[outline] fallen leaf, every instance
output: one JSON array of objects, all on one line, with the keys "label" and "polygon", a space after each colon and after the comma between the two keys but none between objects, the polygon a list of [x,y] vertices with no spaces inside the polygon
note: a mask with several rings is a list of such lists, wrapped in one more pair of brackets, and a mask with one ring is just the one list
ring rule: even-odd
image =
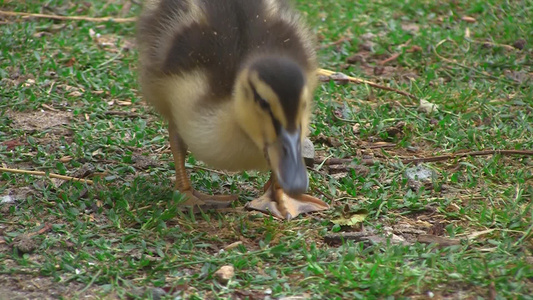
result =
[{"label": "fallen leaf", "polygon": [[418,108],[418,110],[423,112],[429,114],[435,111],[438,111],[438,105],[432,103],[424,99],[420,99],[420,104]]},{"label": "fallen leaf", "polygon": [[402,30],[413,33],[415,33],[419,31],[419,26],[417,24],[413,23],[410,23],[406,24],[401,24],[401,26]]},{"label": "fallen leaf", "polygon": [[130,101],[126,101],[116,100],[116,103],[121,106],[131,106],[133,103]]},{"label": "fallen leaf", "polygon": [[335,224],[343,226],[353,226],[364,221],[368,214],[368,213],[364,211],[360,211],[362,212],[355,213],[348,216],[341,216],[340,218],[331,220],[332,223]]},{"label": "fallen leaf", "polygon": [[466,238],[470,240],[478,238],[480,236],[490,233],[494,231],[494,229],[489,229],[487,230],[486,230],[474,232],[466,236]]},{"label": "fallen leaf", "polygon": [[7,140],[9,141],[5,141],[1,143],[6,146],[6,150],[11,150],[18,146],[23,145],[19,140]]},{"label": "fallen leaf", "polygon": [[71,57],[65,64],[66,67],[70,67],[74,65],[76,61],[76,58],[75,57]]},{"label": "fallen leaf", "polygon": [[408,53],[421,52],[422,50],[422,48],[420,46],[414,45],[412,46],[408,49],[405,51]]},{"label": "fallen leaf", "polygon": [[230,250],[238,247],[238,246],[243,244],[243,242],[241,241],[237,241],[235,242],[230,244],[225,247],[224,246],[224,250]]},{"label": "fallen leaf", "polygon": [[70,156],[66,156],[62,157],[58,160],[61,162],[65,163],[71,161],[73,158]]},{"label": "fallen leaf", "polygon": [[78,97],[82,96],[82,93],[79,91],[73,91],[68,94],[67,95],[71,97]]}]

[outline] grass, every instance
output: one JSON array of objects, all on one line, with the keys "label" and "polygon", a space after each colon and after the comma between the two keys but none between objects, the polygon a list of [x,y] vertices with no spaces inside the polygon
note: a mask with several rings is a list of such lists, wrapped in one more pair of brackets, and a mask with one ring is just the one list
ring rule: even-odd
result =
[{"label": "grass", "polygon": [[[276,298],[293,295],[319,299],[429,298],[446,299],[530,299],[533,292],[533,159],[527,156],[483,156],[421,164],[432,173],[430,181],[406,178],[410,167],[396,159],[495,149],[533,149],[533,1],[341,1],[325,0],[297,2],[318,37],[320,66],[401,89],[439,106],[439,111],[427,114],[418,110],[418,102],[394,93],[356,85],[321,84],[316,93],[316,106],[311,135],[319,157],[350,158],[356,163],[347,168],[323,165],[310,172],[312,192],[335,200],[332,211],[284,222],[240,210],[244,203],[257,196],[268,175],[254,172],[227,174],[194,167],[201,164],[190,157],[187,162],[196,189],[214,193],[240,192],[240,201],[232,211],[197,215],[183,214],[176,208],[181,196],[173,191],[173,169],[164,122],[142,101],[137,88],[133,22],[120,24],[5,18],[0,28],[0,162],[7,167],[79,176],[80,170],[90,169],[95,185],[0,172],[0,234],[0,299],[15,298],[155,298],[159,297],[255,299]],[[140,8],[134,2],[127,11],[128,1],[0,1],[1,10],[96,16],[135,16]],[[370,233],[364,241],[327,242],[330,236],[346,236],[362,229],[331,224],[331,218],[367,211],[363,232]],[[233,265],[236,273],[226,286],[216,280],[213,273],[224,265]],[[376,161],[371,166],[355,167],[366,158]],[[395,54],[400,56],[382,66],[380,62]],[[421,236],[429,235],[435,243],[422,242]],[[224,249],[235,241],[241,244],[231,249]]]}]

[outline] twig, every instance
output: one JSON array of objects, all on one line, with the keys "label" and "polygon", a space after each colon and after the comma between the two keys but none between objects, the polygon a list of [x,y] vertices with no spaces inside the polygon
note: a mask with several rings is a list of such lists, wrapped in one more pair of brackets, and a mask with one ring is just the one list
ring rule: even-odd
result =
[{"label": "twig", "polygon": [[49,223],[45,223],[45,224],[40,230],[27,234],[28,237],[33,237],[31,236],[39,235],[51,230],[52,229],[52,225]]},{"label": "twig", "polygon": [[339,73],[324,69],[318,69],[316,74],[328,77],[328,81],[332,79],[335,80],[334,75],[338,74],[342,74],[339,78],[347,80],[347,81],[359,84],[366,84],[375,88],[391,91],[410,98],[414,100],[418,101],[418,98],[410,93],[393,88],[382,85],[369,81],[349,76],[345,75],[346,74]]},{"label": "twig", "polygon": [[[403,159],[401,160],[403,164],[415,163],[428,162],[434,162],[466,157],[494,155],[496,154],[505,155],[520,155],[533,156],[533,150],[484,150],[482,151],[476,151],[461,153],[437,156],[426,157],[410,159]],[[324,160],[316,158],[315,163],[319,163],[325,165],[339,165],[351,163],[355,159],[351,158],[327,158]],[[360,165],[373,165],[380,160],[364,159],[360,161]]]},{"label": "twig", "polygon": [[77,181],[91,185],[95,183],[91,180],[66,176],[52,173],[48,173],[40,171],[33,171],[16,169],[12,169],[0,167],[0,172],[18,173],[21,174],[28,174],[40,176],[47,176],[51,178],[55,178],[70,181]]},{"label": "twig", "polygon": [[319,48],[319,49],[323,49],[328,48],[332,46],[336,46],[341,44],[345,42],[353,40],[353,37],[343,37],[338,40],[325,45],[321,45]]},{"label": "twig", "polygon": [[35,13],[18,12],[4,11],[0,10],[0,15],[29,17],[42,18],[57,20],[69,20],[78,21],[101,22],[109,22],[107,21],[118,23],[123,23],[134,22],[138,19],[134,17],[130,18],[125,18],[103,17],[99,17],[77,16],[65,16],[45,14]]},{"label": "twig", "polygon": [[384,65],[398,58],[401,54],[400,53],[396,53],[394,54],[388,58],[379,62],[378,63],[378,64],[383,66]]},{"label": "twig", "polygon": [[524,155],[533,156],[533,151],[529,150],[485,150],[483,151],[477,151],[462,153],[452,154],[448,155],[436,156],[420,158],[410,159],[406,159],[402,160],[402,163],[406,164],[410,163],[431,162],[441,161],[472,156],[482,156],[499,154],[502,155]]},{"label": "twig", "polygon": [[510,45],[505,44],[495,43],[488,41],[482,41],[474,40],[470,40],[470,42],[479,44],[486,45],[492,47],[502,47],[506,49],[506,50],[513,51],[518,50],[518,49]]},{"label": "twig", "polygon": [[124,111],[107,111],[103,114],[108,115],[121,116],[132,117],[136,118],[141,116],[137,113]]},{"label": "twig", "polygon": [[456,61],[457,60],[447,58],[443,56],[438,53],[438,48],[442,45],[447,42],[451,42],[457,45],[455,41],[447,39],[444,39],[439,42],[433,49],[434,54],[439,58],[444,61],[448,63],[453,64],[455,65],[479,74],[491,79],[503,81],[510,84],[516,84],[516,82],[507,80],[503,78],[501,78],[488,74],[485,72],[478,70],[477,69]]},{"label": "twig", "polygon": [[333,196],[329,195],[322,191],[318,188],[313,188],[313,191],[315,191],[319,193],[326,198],[331,201],[332,206],[335,200],[335,198]]},{"label": "twig", "polygon": [[[342,164],[351,163],[353,160],[353,158],[328,158],[324,159],[316,158],[315,160],[315,164],[330,165],[338,165]],[[360,162],[361,165],[365,165],[372,166],[376,163],[376,160],[370,159],[362,159]]]}]

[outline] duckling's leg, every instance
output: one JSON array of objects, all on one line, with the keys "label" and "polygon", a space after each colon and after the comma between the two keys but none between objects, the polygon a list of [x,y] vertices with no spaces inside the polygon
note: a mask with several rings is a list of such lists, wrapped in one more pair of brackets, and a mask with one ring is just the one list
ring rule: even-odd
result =
[{"label": "duckling's leg", "polygon": [[278,184],[275,179],[275,176],[271,176],[265,187],[269,186],[264,195],[246,204],[245,208],[251,210],[255,210],[270,214],[277,218],[289,220],[299,215],[299,214],[325,210],[329,208],[329,205],[323,201],[315,197],[306,194],[302,194],[298,196],[290,196],[285,193]]},{"label": "duckling's leg", "polygon": [[237,199],[237,196],[233,195],[210,195],[204,194],[193,189],[190,183],[185,167],[185,159],[187,152],[187,146],[177,132],[176,127],[172,122],[169,122],[169,134],[170,144],[174,159],[176,176],[175,189],[186,196],[187,200],[182,204],[188,206],[197,206],[203,209],[218,208],[224,208],[230,206],[233,201]]}]

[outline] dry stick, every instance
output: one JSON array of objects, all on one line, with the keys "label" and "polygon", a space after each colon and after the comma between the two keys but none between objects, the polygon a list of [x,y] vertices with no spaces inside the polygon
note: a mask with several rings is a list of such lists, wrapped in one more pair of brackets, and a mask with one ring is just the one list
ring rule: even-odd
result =
[{"label": "dry stick", "polygon": [[402,53],[396,53],[394,54],[388,58],[384,60],[379,62],[378,64],[383,66],[384,65],[392,61],[397,59],[401,54]]},{"label": "dry stick", "polygon": [[123,23],[134,22],[138,19],[134,17],[130,18],[125,18],[103,17],[99,17],[77,16],[65,16],[45,14],[36,13],[16,12],[4,11],[0,10],[0,15],[13,16],[31,17],[40,18],[44,18],[56,20],[69,20],[78,21],[101,22],[105,22],[109,21],[117,23]]},{"label": "dry stick", "polygon": [[462,153],[446,155],[429,157],[421,158],[409,159],[405,159],[401,162],[405,164],[412,163],[429,162],[433,162],[465,157],[472,156],[482,156],[499,154],[502,155],[524,155],[533,156],[533,150],[485,150],[483,151],[477,151]]},{"label": "dry stick", "polygon": [[445,39],[443,40],[442,40],[438,43],[436,45],[433,49],[434,54],[440,59],[448,63],[453,64],[479,74],[486,77],[491,79],[503,81],[510,84],[517,84],[517,82],[513,81],[511,81],[491,75],[472,67],[468,66],[453,59],[449,59],[443,56],[438,53],[438,48],[442,45],[447,42],[451,42],[456,45],[458,44],[454,41],[449,39]]},{"label": "dry stick", "polygon": [[470,40],[471,42],[479,44],[486,45],[493,47],[502,47],[506,49],[507,50],[512,51],[517,50],[516,48],[510,45],[505,44],[495,43],[488,41],[482,41],[474,40]]},{"label": "dry stick", "polygon": [[325,45],[320,46],[319,49],[323,49],[328,48],[332,46],[337,46],[345,42],[353,40],[353,37],[343,37],[338,40]]},{"label": "dry stick", "polygon": [[0,167],[0,172],[18,173],[21,174],[28,174],[40,176],[47,176],[51,178],[55,178],[70,181],[77,181],[85,183],[92,185],[94,182],[91,180],[61,175],[52,173],[48,173],[40,171],[33,171],[16,169],[12,169]]},{"label": "dry stick", "polygon": [[[402,162],[404,164],[412,163],[429,162],[434,162],[466,157],[471,156],[483,156],[499,154],[502,155],[522,155],[533,156],[533,150],[485,150],[483,151],[477,151],[461,153],[445,155],[428,157],[409,159],[403,159]],[[317,162],[326,165],[338,165],[347,163],[351,163],[354,159],[347,158],[343,159],[337,158],[330,158],[322,162],[321,160]],[[379,160],[363,159],[361,162],[362,165],[372,165]]]},{"label": "dry stick", "polygon": [[[396,89],[382,85],[369,81],[349,76],[342,74],[343,76],[344,77],[339,79],[345,79],[348,81],[355,83],[362,84],[366,84],[373,87],[394,92],[410,98],[414,100],[418,101],[417,97],[407,92]],[[336,80],[332,77],[332,76],[339,73],[324,69],[318,69],[317,72],[318,75],[326,76],[330,79]]]}]

